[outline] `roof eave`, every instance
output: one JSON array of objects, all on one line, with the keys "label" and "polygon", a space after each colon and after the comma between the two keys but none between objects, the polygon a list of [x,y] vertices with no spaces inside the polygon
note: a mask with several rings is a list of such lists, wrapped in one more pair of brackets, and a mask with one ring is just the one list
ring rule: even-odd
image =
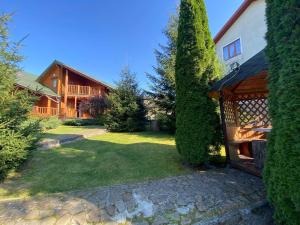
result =
[{"label": "roof eave", "polygon": [[244,0],[244,2],[242,4],[235,12],[232,16],[226,23],[222,28],[217,34],[214,38],[214,42],[217,43],[224,35],[237,20],[245,11],[255,0]]},{"label": "roof eave", "polygon": [[71,71],[72,71],[77,74],[84,77],[85,78],[102,85],[111,90],[115,89],[111,86],[95,79],[87,75],[86,74],[75,69],[57,60],[54,60],[47,68],[38,78],[37,81],[40,81],[54,65],[57,65],[65,68]]},{"label": "roof eave", "polygon": [[55,60],[56,64],[61,66],[69,70],[74,72],[74,73],[78,74],[83,77],[99,84],[104,86],[109,89],[114,89],[114,88],[107,84],[101,81],[95,79],[86,74],[71,67],[57,60]]},{"label": "roof eave", "polygon": [[59,95],[55,95],[49,94],[44,93],[37,90],[33,90],[33,89],[26,86],[21,85],[16,83],[15,85],[28,90],[41,95],[46,96],[57,97],[61,97]]}]

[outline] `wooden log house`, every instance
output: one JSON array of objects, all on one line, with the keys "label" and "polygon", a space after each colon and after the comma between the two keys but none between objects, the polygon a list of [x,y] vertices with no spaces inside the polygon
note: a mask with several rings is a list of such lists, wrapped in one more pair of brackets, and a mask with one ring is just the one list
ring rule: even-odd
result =
[{"label": "wooden log house", "polygon": [[25,72],[18,72],[16,86],[18,88],[30,90],[34,95],[38,96],[38,100],[35,104],[32,111],[33,115],[42,117],[57,116],[62,119],[71,118],[82,118],[86,119],[92,117],[90,111],[85,111],[81,109],[80,104],[84,101],[94,97],[107,96],[112,89],[112,87],[102,81],[99,81],[65,64],[56,60],[38,77]]}]

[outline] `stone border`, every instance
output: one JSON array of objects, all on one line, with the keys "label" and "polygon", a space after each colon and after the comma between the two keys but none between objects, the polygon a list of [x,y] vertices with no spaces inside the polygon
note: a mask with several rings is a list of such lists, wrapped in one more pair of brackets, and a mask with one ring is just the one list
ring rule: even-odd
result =
[{"label": "stone border", "polygon": [[32,224],[45,224],[49,225],[68,224],[103,224],[161,225],[167,224],[188,225],[235,225],[239,224],[250,225],[269,225],[273,224],[272,218],[273,212],[267,203],[263,184],[261,179],[233,169],[216,169],[205,171],[199,171],[191,174],[144,182],[128,184],[124,184],[53,194],[24,199],[0,202],[0,224]]},{"label": "stone border", "polygon": [[91,137],[105,134],[108,131],[105,129],[99,129],[99,130],[88,133],[89,132],[82,134],[70,134],[70,136],[62,139],[56,140],[52,140],[40,141],[38,144],[38,150],[46,150],[59,147],[62,145],[75,142],[78,141]]}]

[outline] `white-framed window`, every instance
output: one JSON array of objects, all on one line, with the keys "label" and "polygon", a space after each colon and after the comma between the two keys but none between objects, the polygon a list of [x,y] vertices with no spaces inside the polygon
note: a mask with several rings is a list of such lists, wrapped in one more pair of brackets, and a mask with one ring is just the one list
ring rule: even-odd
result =
[{"label": "white-framed window", "polygon": [[229,44],[224,47],[223,48],[223,59],[226,61],[239,55],[241,55],[241,42],[240,38],[238,39],[233,42]]}]

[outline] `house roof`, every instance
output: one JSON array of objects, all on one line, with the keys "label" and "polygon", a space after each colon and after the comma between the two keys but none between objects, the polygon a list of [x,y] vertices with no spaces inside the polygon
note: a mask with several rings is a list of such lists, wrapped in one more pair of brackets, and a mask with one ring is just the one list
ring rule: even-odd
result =
[{"label": "house roof", "polygon": [[27,89],[31,90],[31,91],[39,93],[43,95],[46,95],[54,97],[58,97],[58,96],[54,91],[47,87],[39,83],[37,80],[38,77],[30,73],[22,71],[21,71],[17,73],[16,78],[16,85],[20,86]]},{"label": "house roof", "polygon": [[217,34],[214,39],[214,42],[217,43],[230,28],[238,19],[245,11],[255,0],[244,0],[244,2],[242,4],[232,16],[222,28]]},{"label": "house roof", "polygon": [[220,80],[215,83],[214,84],[211,89],[211,91],[219,91],[219,90],[224,88],[229,87],[258,74],[264,71],[267,71],[269,67],[265,52],[265,50],[262,50],[239,67],[239,69],[240,70],[231,72]]},{"label": "house roof", "polygon": [[103,81],[98,80],[89,75],[78,70],[72,67],[57,60],[54,60],[52,64],[39,76],[37,80],[40,81],[42,77],[46,75],[49,70],[55,65],[58,65],[69,70],[70,71],[79,75],[85,78],[97,83],[106,87],[109,89],[115,89],[112,86]]}]

